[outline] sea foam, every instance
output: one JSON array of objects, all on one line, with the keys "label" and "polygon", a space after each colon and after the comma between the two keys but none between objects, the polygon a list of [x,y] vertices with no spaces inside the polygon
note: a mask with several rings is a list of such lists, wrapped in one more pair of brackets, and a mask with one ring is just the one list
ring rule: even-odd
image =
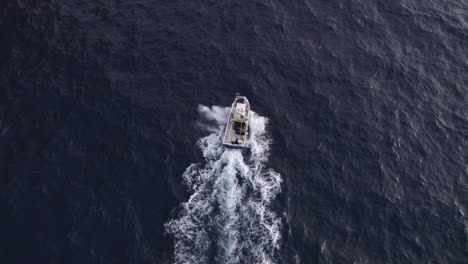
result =
[{"label": "sea foam", "polygon": [[276,263],[275,259],[278,253],[281,236],[281,220],[271,208],[271,202],[281,190],[281,175],[266,166],[271,141],[266,133],[267,118],[251,113],[248,146],[250,150],[243,151],[239,149],[227,149],[222,144],[222,138],[226,121],[229,113],[229,108],[214,106],[210,107],[198,106],[203,126],[211,133],[207,136],[199,139],[197,143],[203,153],[204,161],[198,164],[192,164],[184,171],[183,180],[192,193],[188,201],[181,204],[177,217],[169,221],[165,226],[167,232],[174,237],[174,263]]}]

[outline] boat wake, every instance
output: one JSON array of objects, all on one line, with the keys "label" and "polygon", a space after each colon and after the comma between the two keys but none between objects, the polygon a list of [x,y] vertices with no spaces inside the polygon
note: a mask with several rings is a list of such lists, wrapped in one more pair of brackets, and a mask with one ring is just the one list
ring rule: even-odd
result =
[{"label": "boat wake", "polygon": [[173,236],[175,242],[174,263],[276,263],[280,240],[281,219],[271,210],[271,203],[273,199],[280,191],[281,178],[279,173],[265,167],[267,161],[270,142],[265,130],[267,119],[252,112],[249,139],[248,145],[250,149],[248,157],[244,157],[240,149],[225,149],[221,142],[225,125],[229,112],[229,108],[213,106],[214,107],[199,106],[199,112],[203,120],[211,122],[211,125],[203,125],[210,131],[209,135],[200,139],[198,145],[202,151],[205,161],[201,164],[193,164],[188,167],[183,175],[184,182],[193,192],[188,201],[181,204],[177,217],[166,223],[166,231]]}]

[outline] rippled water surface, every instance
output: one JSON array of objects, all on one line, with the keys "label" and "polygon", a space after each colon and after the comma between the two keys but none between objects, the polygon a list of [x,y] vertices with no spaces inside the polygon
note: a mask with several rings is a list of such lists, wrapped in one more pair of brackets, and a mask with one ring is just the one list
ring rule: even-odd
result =
[{"label": "rippled water surface", "polygon": [[[345,1],[341,0],[263,1],[148,1],[8,0],[0,2],[0,208],[0,263],[452,263],[468,263],[468,1],[443,1]],[[248,97],[254,112],[249,151],[224,150],[219,141],[228,107],[237,91]]]}]

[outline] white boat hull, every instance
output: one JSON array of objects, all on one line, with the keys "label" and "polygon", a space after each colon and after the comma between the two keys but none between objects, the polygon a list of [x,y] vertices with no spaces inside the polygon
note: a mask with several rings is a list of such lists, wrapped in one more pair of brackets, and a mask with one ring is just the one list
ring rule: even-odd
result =
[{"label": "white boat hull", "polygon": [[225,133],[223,139],[223,144],[228,147],[235,148],[244,148],[246,145],[250,115],[250,106],[248,101],[246,97],[242,96],[236,96],[231,108],[226,126]]}]

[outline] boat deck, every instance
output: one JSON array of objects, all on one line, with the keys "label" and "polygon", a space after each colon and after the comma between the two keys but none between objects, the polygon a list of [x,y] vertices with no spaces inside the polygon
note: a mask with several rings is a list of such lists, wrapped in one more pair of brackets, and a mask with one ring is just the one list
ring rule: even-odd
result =
[{"label": "boat deck", "polygon": [[[233,146],[237,146],[241,147],[245,144],[240,139],[240,135],[235,133],[233,126],[234,123],[231,119],[227,125],[226,130],[227,131],[225,135],[224,142],[226,144],[230,144]],[[236,140],[239,140],[239,143],[241,144],[235,144]]]}]

